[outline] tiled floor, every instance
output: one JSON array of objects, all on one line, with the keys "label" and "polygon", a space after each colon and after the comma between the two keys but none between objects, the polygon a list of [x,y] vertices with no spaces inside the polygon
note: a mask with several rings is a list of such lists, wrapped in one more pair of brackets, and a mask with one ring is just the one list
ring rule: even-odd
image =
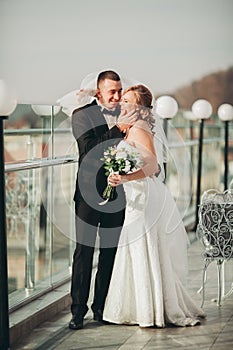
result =
[{"label": "tiled floor", "polygon": [[[137,326],[111,325],[101,325],[92,320],[92,314],[89,312],[86,317],[84,329],[76,331],[70,331],[67,325],[70,319],[70,314],[69,309],[65,310],[55,318],[43,324],[32,332],[29,336],[16,346],[10,348],[13,350],[49,350],[53,349],[62,350],[105,350],[109,349],[114,350],[137,350],[176,349],[180,348],[184,349],[223,350],[233,349],[233,294],[228,298],[222,302],[222,306],[218,307],[212,299],[217,298],[217,280],[216,263],[214,262],[208,267],[208,277],[206,287],[206,296],[204,306],[207,318],[201,322],[201,325],[194,327],[168,327],[163,329],[153,328],[141,328]],[[201,285],[203,261],[200,255],[202,249],[199,242],[194,242],[189,249],[189,262],[190,268],[188,286],[190,293],[197,302],[201,304],[201,295],[196,292]],[[226,290],[229,289],[233,280],[233,268],[232,270],[233,259],[225,264],[226,286]]]}]

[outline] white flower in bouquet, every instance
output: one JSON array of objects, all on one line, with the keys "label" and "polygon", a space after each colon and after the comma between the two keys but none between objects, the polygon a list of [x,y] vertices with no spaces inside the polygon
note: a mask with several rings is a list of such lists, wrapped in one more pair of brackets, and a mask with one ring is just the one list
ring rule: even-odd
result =
[{"label": "white flower in bouquet", "polygon": [[126,160],[127,159],[127,155],[126,150],[125,152],[122,148],[121,150],[118,150],[120,151],[116,153],[116,158],[117,160],[122,159]]}]

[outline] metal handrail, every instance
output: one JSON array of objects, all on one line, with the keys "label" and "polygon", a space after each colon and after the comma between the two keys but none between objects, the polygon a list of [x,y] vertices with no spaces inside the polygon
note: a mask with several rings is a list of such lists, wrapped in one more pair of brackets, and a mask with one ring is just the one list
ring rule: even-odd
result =
[{"label": "metal handrail", "polygon": [[[51,129],[40,128],[37,128],[33,129],[4,129],[4,135],[12,136],[19,135],[38,135],[47,134],[51,134]],[[69,128],[62,128],[64,129],[55,128],[54,131],[56,133],[67,133],[71,132],[71,129]]]},{"label": "metal handrail", "polygon": [[[11,163],[5,164],[5,171],[6,173],[11,172],[34,169],[39,168],[57,165],[59,165],[72,162],[77,162],[78,160],[78,156],[77,154],[75,155],[61,156],[53,158],[43,158],[37,159],[27,160],[23,162]],[[193,146],[198,145],[198,140],[189,140],[191,141],[187,141],[178,143],[169,143],[168,146],[170,148],[180,148],[188,146]],[[203,143],[208,144],[216,142],[221,142],[221,138],[219,137],[215,137],[217,138],[212,138],[203,140]]]},{"label": "metal handrail", "polygon": [[28,170],[33,169],[46,167],[51,166],[59,165],[78,161],[78,159],[77,155],[70,155],[66,156],[62,156],[53,158],[43,158],[32,160],[28,160],[24,162],[14,163],[5,164],[5,171],[6,173],[24,170]]},{"label": "metal handrail", "polygon": [[[199,144],[199,140],[197,139],[193,140],[192,140],[175,143],[168,143],[168,147],[171,148],[180,148],[186,146],[194,146]],[[212,138],[204,139],[203,142],[204,144],[208,144],[216,142],[221,142],[222,140],[222,138],[220,137],[214,137],[216,138]]]}]

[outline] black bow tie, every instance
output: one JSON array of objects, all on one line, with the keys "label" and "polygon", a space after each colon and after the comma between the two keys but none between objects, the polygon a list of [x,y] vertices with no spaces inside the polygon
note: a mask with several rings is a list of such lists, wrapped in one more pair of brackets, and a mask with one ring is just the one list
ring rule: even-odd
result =
[{"label": "black bow tie", "polygon": [[120,114],[120,110],[121,109],[117,108],[114,110],[109,110],[105,108],[103,108],[102,111],[103,114],[114,116],[118,116]]}]

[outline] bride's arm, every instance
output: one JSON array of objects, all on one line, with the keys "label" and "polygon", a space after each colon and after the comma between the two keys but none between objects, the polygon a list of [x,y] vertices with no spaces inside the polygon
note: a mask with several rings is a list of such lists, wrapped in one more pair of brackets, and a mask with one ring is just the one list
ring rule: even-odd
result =
[{"label": "bride's arm", "polygon": [[116,186],[124,183],[130,181],[141,179],[150,176],[152,176],[159,171],[159,168],[155,151],[153,135],[149,131],[136,127],[132,127],[128,139],[129,142],[133,142],[136,148],[139,152],[142,158],[143,162],[143,166],[138,170],[134,172],[125,175],[121,175],[115,174],[109,176],[109,182],[112,186]]}]

